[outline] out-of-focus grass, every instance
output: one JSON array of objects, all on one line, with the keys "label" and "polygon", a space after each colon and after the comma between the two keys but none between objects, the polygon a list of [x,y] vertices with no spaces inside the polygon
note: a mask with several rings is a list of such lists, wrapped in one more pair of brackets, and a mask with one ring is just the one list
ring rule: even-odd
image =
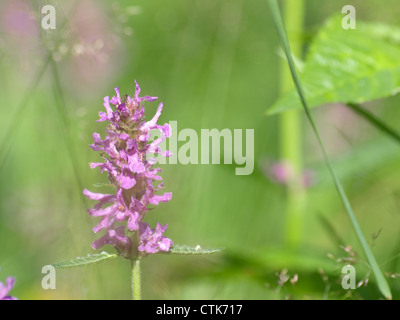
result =
[{"label": "out-of-focus grass", "polygon": [[[133,36],[124,39],[125,56],[117,65],[114,75],[103,74],[105,80],[100,89],[88,88],[88,93],[76,95],[67,89],[69,80],[79,84],[79,78],[61,78],[68,109],[71,137],[84,187],[96,191],[94,184],[108,179],[98,171],[89,169],[88,162],[97,161],[98,155],[89,148],[93,131],[104,133],[104,124],[95,122],[104,95],[113,95],[113,87],[119,85],[121,92],[134,93],[133,79],[137,79],[144,94],[159,96],[165,106],[159,122],[178,121],[178,128],[255,129],[255,171],[250,176],[235,176],[234,165],[163,165],[163,174],[166,190],[173,192],[173,200],[151,212],[147,221],[169,223],[167,234],[176,243],[227,248],[223,254],[207,257],[185,257],[157,256],[146,259],[143,264],[143,298],[162,299],[210,298],[225,299],[258,299],[283,298],[282,294],[268,288],[265,283],[275,284],[277,279],[275,273],[287,267],[289,274],[299,273],[299,282],[287,290],[295,298],[323,298],[325,286],[317,270],[322,267],[335,285],[339,295],[344,295],[337,286],[340,274],[335,263],[325,256],[329,252],[339,256],[341,249],[320,222],[319,215],[323,214],[346,244],[351,244],[360,252],[347,219],[311,139],[306,140],[306,164],[317,172],[317,183],[309,189],[305,236],[297,252],[288,251],[282,247],[285,200],[284,189],[268,181],[259,168],[262,157],[277,158],[277,119],[263,117],[264,110],[277,98],[278,57],[276,53],[278,43],[266,3],[234,0],[214,1],[158,1],[140,2],[141,14],[130,19]],[[51,74],[47,73],[25,111],[19,118],[21,124],[0,177],[0,281],[9,275],[17,276],[17,284],[12,293],[22,299],[119,299],[130,298],[129,262],[119,260],[85,268],[57,271],[57,291],[44,291],[41,287],[41,266],[94,252],[89,245],[96,237],[91,230],[96,221],[87,215],[85,205],[91,206],[78,189],[51,87]],[[329,115],[334,106],[317,110],[317,122],[330,129],[324,137],[339,175],[343,181],[367,236],[382,230],[372,249],[382,264],[399,252],[398,235],[400,204],[399,146],[370,127],[360,126],[358,132],[346,138]],[[0,62],[2,78],[0,132],[5,132],[13,113],[28,85],[27,77],[8,59]],[[330,13],[340,11],[345,2],[321,7],[317,1],[307,1],[305,30],[311,35]],[[358,17],[393,22],[396,16],[389,6],[375,7],[359,2]],[[371,106],[393,127],[398,126],[397,96]],[[377,291],[370,285],[359,293],[365,298],[378,298]],[[392,262],[382,267],[384,271],[396,271],[396,265]],[[399,284],[392,280],[394,298],[399,296]],[[155,111],[157,105],[153,103],[148,108],[150,113]],[[121,7],[131,5],[131,1],[120,1]],[[367,138],[363,138],[363,131],[369,132]]]}]

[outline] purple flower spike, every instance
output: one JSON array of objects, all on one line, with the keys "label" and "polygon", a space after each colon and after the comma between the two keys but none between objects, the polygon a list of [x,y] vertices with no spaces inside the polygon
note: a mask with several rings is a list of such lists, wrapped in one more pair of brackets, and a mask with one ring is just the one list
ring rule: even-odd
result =
[{"label": "purple flower spike", "polygon": [[[92,247],[97,250],[105,245],[111,245],[122,255],[127,258],[135,258],[162,251],[168,251],[173,244],[171,240],[163,236],[167,226],[163,227],[159,223],[154,230],[143,220],[150,206],[155,206],[162,202],[171,201],[172,193],[156,194],[163,186],[162,182],[155,185],[155,181],[161,181],[160,169],[153,166],[157,162],[153,155],[170,156],[171,152],[161,150],[160,144],[171,135],[169,124],[161,125],[157,124],[164,105],[160,103],[154,116],[148,121],[144,121],[145,113],[143,102],[156,100],[158,98],[149,96],[139,97],[140,88],[135,80],[136,89],[133,98],[129,96],[122,97],[118,87],[114,88],[116,96],[104,98],[105,112],[99,112],[100,121],[108,121],[107,134],[103,141],[98,133],[93,134],[94,143],[89,146],[100,153],[105,162],[99,163],[90,163],[91,168],[100,168],[101,172],[107,172],[110,182],[116,189],[115,194],[104,194],[94,193],[85,189],[83,193],[90,199],[99,202],[87,212],[94,217],[100,217],[100,222],[92,229],[96,233],[103,231],[107,232],[101,238],[93,242]],[[158,130],[161,136],[153,142],[149,142],[152,130]]]},{"label": "purple flower spike", "polygon": [[0,282],[0,300],[18,300],[18,299],[9,295],[9,292],[13,287],[16,281],[15,278],[11,277],[9,277],[6,279],[6,283],[4,286],[2,282]]}]

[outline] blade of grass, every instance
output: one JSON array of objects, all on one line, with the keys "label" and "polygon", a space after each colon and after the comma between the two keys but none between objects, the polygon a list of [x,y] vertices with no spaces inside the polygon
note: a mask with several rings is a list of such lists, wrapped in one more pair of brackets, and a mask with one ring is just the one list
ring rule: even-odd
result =
[{"label": "blade of grass", "polygon": [[[83,185],[81,181],[78,163],[74,149],[73,143],[71,138],[70,129],[70,123],[69,118],[67,112],[67,107],[58,71],[57,65],[54,59],[50,59],[50,70],[51,68],[53,83],[52,81],[55,103],[63,128],[65,136],[65,140],[68,152],[72,163],[72,167],[79,190],[83,190]],[[61,33],[66,31],[65,27],[69,24],[69,18],[76,10],[78,5],[78,1],[74,1],[70,10],[68,14],[65,13],[58,2],[58,8],[60,12],[62,12],[64,19],[61,26]],[[86,206],[87,198],[82,196],[81,194],[80,198],[84,206]],[[47,48],[47,53],[52,57],[51,51]],[[43,44],[45,41],[42,32],[41,35]]]},{"label": "blade of grass", "polygon": [[[50,66],[51,68],[54,82],[53,83],[54,96],[56,103],[56,107],[62,123],[65,136],[66,145],[70,156],[72,165],[76,180],[79,190],[84,190],[80,175],[78,163],[74,149],[73,143],[71,139],[70,126],[69,118],[67,114],[67,107],[64,96],[58,73],[57,65],[54,60],[51,60]],[[86,197],[81,196],[80,198],[83,202],[84,205],[86,205]]]},{"label": "blade of grass", "polygon": [[369,122],[378,129],[394,139],[398,142],[400,142],[400,134],[391,128],[381,120],[379,119],[374,115],[370,112],[363,108],[358,104],[352,103],[347,103],[346,106],[355,112]]},{"label": "blade of grass", "polygon": [[292,77],[307,118],[311,126],[324,157],[326,164],[333,179],[336,188],[351,222],[353,228],[361,245],[368,262],[372,269],[377,282],[378,288],[385,298],[391,299],[392,297],[390,288],[365,238],[352,209],[351,205],[341,184],[331,164],[320,136],[314,120],[306,101],[302,86],[297,74],[292,56],[290,47],[278,4],[276,0],[269,0],[269,4],[271,9],[274,22],[280,39],[284,48],[288,61],[289,67],[291,71]]},{"label": "blade of grass", "polygon": [[0,170],[3,168],[17,132],[20,127],[22,123],[21,119],[28,104],[31,98],[43,76],[51,59],[50,53],[45,60],[43,65],[37,73],[33,80],[31,85],[18,107],[11,121],[11,124],[7,130],[1,143],[0,148]]}]

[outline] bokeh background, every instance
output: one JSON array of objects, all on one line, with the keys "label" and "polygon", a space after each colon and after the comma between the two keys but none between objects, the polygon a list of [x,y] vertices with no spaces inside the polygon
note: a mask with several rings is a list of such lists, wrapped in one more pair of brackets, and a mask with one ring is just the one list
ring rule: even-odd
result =
[{"label": "bokeh background", "polygon": [[[57,271],[57,289],[45,291],[41,288],[42,266],[95,252],[89,245],[96,237],[91,230],[97,220],[85,213],[93,204],[82,195],[83,187],[96,191],[94,184],[107,182],[107,176],[89,168],[88,163],[98,159],[98,155],[89,148],[93,132],[105,133],[104,123],[96,123],[104,96],[112,95],[115,85],[124,93],[134,94],[134,79],[138,81],[144,94],[158,96],[165,106],[160,122],[177,121],[179,129],[255,129],[255,170],[250,176],[235,176],[235,165],[162,165],[166,191],[173,192],[173,201],[160,206],[147,217],[150,223],[168,223],[167,235],[177,244],[226,248],[221,254],[206,256],[183,256],[157,255],[144,260],[142,270],[144,299],[316,299],[335,298],[376,299],[380,297],[372,277],[368,285],[349,293],[340,287],[341,256],[357,260],[357,277],[360,282],[367,274],[361,250],[325,167],[314,139],[304,117],[301,131],[304,168],[312,175],[307,188],[299,239],[289,247],[285,241],[287,198],[285,183],[271,176],[271,168],[280,161],[279,116],[266,117],[264,113],[279,96],[280,57],[278,40],[266,1],[223,0],[79,1],[46,1],[0,0],[0,141],[1,145],[0,198],[0,281],[11,275],[18,279],[12,294],[20,299],[130,299],[130,262],[119,259],[83,268]],[[353,205],[361,226],[384,272],[398,273],[400,206],[400,151],[397,144],[342,106],[328,105],[314,111],[325,144]],[[348,3],[357,7],[357,19],[399,25],[400,8],[397,0],[327,1],[307,0],[305,4],[304,29],[299,37],[305,50],[325,20]],[[399,97],[394,97],[367,104],[372,111],[394,128],[400,125]],[[41,16],[40,8],[47,4],[55,5],[57,15],[57,30],[42,31],[38,26]],[[389,279],[394,298],[400,298],[400,279]],[[157,104],[149,103],[147,109],[150,114],[155,111]]]}]

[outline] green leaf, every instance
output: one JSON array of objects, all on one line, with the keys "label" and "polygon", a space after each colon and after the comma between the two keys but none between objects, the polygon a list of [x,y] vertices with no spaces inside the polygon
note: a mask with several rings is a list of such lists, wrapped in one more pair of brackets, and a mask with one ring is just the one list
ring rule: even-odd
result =
[{"label": "green leaf", "polygon": [[[390,26],[382,24],[357,22],[357,28],[344,30],[341,23],[342,16],[335,15],[327,22],[317,35],[311,45],[305,62],[304,69],[300,75],[307,101],[310,108],[329,103],[361,103],[382,98],[396,94],[400,88],[400,28]],[[279,99],[272,107],[267,110],[267,116],[292,109],[298,109],[302,107],[296,90],[293,90],[286,95]]]},{"label": "green leaf", "polygon": [[115,254],[110,254],[106,252],[102,252],[99,254],[89,254],[85,257],[78,257],[74,259],[67,261],[57,263],[53,264],[54,267],[59,269],[64,268],[68,268],[79,267],[91,264],[99,263],[104,261],[107,260],[116,258],[119,255]]},{"label": "green leaf", "polygon": [[184,255],[191,255],[212,254],[221,252],[224,248],[203,248],[199,245],[196,246],[196,247],[184,245],[175,245],[169,250],[171,251],[166,252],[167,254]]}]

